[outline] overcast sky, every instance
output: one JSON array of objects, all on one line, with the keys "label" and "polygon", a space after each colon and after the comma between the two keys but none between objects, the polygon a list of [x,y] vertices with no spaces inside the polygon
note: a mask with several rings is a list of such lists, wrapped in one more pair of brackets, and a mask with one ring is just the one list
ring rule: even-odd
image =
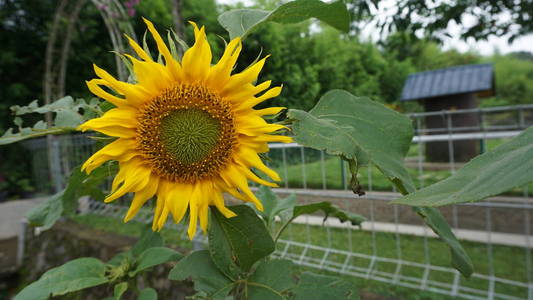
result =
[{"label": "overcast sky", "polygon": [[[495,37],[491,37],[486,41],[479,41],[469,40],[465,42],[459,38],[460,30],[460,26],[456,25],[450,25],[448,31],[452,36],[452,38],[444,40],[443,48],[447,50],[448,49],[454,48],[462,52],[473,50],[484,55],[491,55],[497,49],[503,54],[518,51],[524,51],[533,52],[533,34],[527,35],[517,39],[510,45],[505,38]],[[375,40],[379,37],[377,31],[373,24],[369,24],[363,32],[363,39],[370,39]],[[252,0],[216,0],[218,3],[233,4],[240,2],[247,6],[254,4]],[[394,5],[395,0],[386,0],[381,2],[386,6]],[[466,17],[464,21],[467,22],[473,22],[474,18]]]}]

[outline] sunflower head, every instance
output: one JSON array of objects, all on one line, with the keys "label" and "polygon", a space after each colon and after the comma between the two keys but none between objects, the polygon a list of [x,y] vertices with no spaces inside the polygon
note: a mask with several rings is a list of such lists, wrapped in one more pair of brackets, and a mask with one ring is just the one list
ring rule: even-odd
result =
[{"label": "sunflower head", "polygon": [[200,28],[193,22],[195,44],[184,53],[182,60],[173,55],[150,21],[144,19],[163,60],[162,64],[156,61],[132,39],[128,37],[129,42],[138,58],[126,54],[132,64],[137,83],[130,83],[119,81],[105,71],[94,65],[95,72],[98,77],[87,82],[89,91],[116,106],[101,117],[90,120],[80,126],[80,131],[93,130],[118,138],[90,157],[82,167],[88,173],[107,161],[114,160],[119,162],[119,171],[113,181],[111,192],[104,201],[110,202],[130,192],[135,194],[124,221],[130,220],[148,200],[155,198],[153,230],[161,230],[170,214],[176,223],[181,221],[188,211],[189,215],[188,235],[191,239],[195,235],[198,219],[203,232],[207,230],[209,205],[215,206],[227,218],[235,215],[224,203],[223,193],[227,193],[240,200],[253,203],[259,210],[263,209],[262,204],[251,191],[248,185],[249,180],[268,186],[276,185],[257,176],[251,169],[256,169],[276,181],[280,180],[279,175],[264,164],[258,154],[268,151],[268,142],[292,142],[290,137],[274,134],[285,127],[275,124],[269,124],[261,117],[278,113],[284,107],[274,107],[258,110],[252,108],[259,103],[279,95],[281,87],[270,87],[271,81],[254,84],[265,62],[266,57],[237,74],[231,74],[242,47],[240,39],[236,38],[228,44],[221,58],[213,66],[210,46],[206,38],[204,27]]}]

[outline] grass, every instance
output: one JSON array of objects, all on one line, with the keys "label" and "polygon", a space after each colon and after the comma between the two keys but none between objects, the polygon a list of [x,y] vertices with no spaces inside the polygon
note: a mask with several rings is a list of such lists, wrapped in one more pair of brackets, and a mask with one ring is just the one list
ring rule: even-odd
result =
[{"label": "grass", "polygon": [[[424,247],[424,238],[410,235],[400,235],[399,243],[395,234],[389,233],[375,232],[373,236],[372,232],[353,230],[349,233],[344,229],[315,226],[307,226],[299,224],[291,224],[281,238],[327,247],[371,255],[374,251],[372,245],[375,240],[375,254],[381,257],[398,258],[397,249],[401,249],[401,259],[413,262],[424,263],[426,250],[428,260],[432,265],[450,267],[450,254],[448,248],[439,240],[431,238],[427,239],[427,251]],[[527,252],[524,248],[492,245],[493,257],[492,266],[495,276],[516,281],[527,282],[527,277],[525,265]],[[359,278],[346,277],[362,289],[379,295],[404,299],[452,299],[451,297]],[[144,225],[136,222],[124,223],[119,219],[95,215],[73,216],[74,221],[102,230],[130,236],[139,236]],[[473,261],[476,273],[488,274],[491,267],[487,258],[487,244],[468,242],[461,242]],[[182,238],[184,234],[172,229],[163,229],[162,234],[167,244],[177,246],[187,251],[191,249],[192,245],[188,240]],[[518,297],[527,297],[527,290],[509,285],[496,284],[494,292],[512,295]],[[485,290],[489,288],[486,280],[461,278],[461,286]],[[428,279],[452,284],[453,276],[447,272],[432,271]],[[421,278],[423,270],[416,268],[403,266],[401,274]],[[397,264],[380,262],[376,266],[376,270],[394,273]],[[367,267],[369,260],[353,259],[350,263],[356,266]],[[330,255],[327,260],[343,263],[345,257]],[[306,255],[322,259],[323,253],[310,251]]]}]

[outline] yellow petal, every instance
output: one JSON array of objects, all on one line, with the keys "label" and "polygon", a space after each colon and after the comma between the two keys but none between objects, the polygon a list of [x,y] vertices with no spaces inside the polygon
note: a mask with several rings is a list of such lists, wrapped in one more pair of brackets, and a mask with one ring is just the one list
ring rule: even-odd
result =
[{"label": "yellow petal", "polygon": [[[142,86],[153,96],[159,95],[162,90],[172,86],[172,80],[167,72],[167,69],[161,64],[149,61],[145,62],[138,60],[127,54],[125,54],[130,60],[132,62],[134,71],[136,75],[138,85]],[[152,98],[146,98],[145,101],[148,101]]]},{"label": "yellow petal", "polygon": [[251,191],[248,185],[247,178],[241,173],[237,169],[237,168],[232,165],[227,165],[225,172],[225,177],[233,183],[231,186],[237,187],[244,195],[246,200],[254,204],[258,210],[263,211],[263,205]]},{"label": "yellow petal", "polygon": [[218,188],[215,188],[215,189],[212,194],[213,203],[216,207],[226,218],[230,218],[236,216],[236,214],[225,206],[223,195]]},{"label": "yellow petal", "polygon": [[148,200],[154,196],[157,191],[159,182],[158,176],[150,175],[150,179],[148,183],[145,188],[136,192],[131,204],[125,217],[123,222],[127,222],[133,218],[137,214],[140,209]]},{"label": "yellow petal", "polygon": [[242,72],[238,74],[231,76],[229,80],[222,93],[223,96],[242,88],[243,85],[249,84],[257,80],[259,73],[263,67],[265,62],[268,57],[267,56],[248,68]]},{"label": "yellow petal", "polygon": [[107,81],[100,79],[93,79],[89,81],[85,81],[90,91],[95,95],[109,102],[118,107],[122,106],[127,105],[127,101],[124,99],[115,96],[110,94],[102,89],[100,85],[108,86]]},{"label": "yellow petal", "polygon": [[184,53],[182,61],[185,78],[192,83],[197,82],[204,82],[207,78],[211,64],[212,56],[210,47],[205,34],[205,28],[202,26],[200,30],[194,22],[189,22],[194,26],[195,44]]},{"label": "yellow petal", "polygon": [[259,157],[256,152],[251,149],[244,146],[241,146],[238,151],[239,151],[238,157],[248,165],[256,168],[271,178],[275,181],[281,181],[280,177],[277,173],[266,166]]},{"label": "yellow petal", "polygon": [[200,192],[199,186],[200,185],[196,184],[193,189],[193,191],[191,195],[189,206],[189,219],[190,217],[188,231],[189,240],[190,239],[192,240],[196,233],[197,228],[198,216],[199,202],[202,200],[198,198],[201,196],[199,192]]},{"label": "yellow petal", "polygon": [[217,90],[221,89],[230,77],[234,66],[239,56],[242,46],[241,40],[238,36],[230,42],[227,46],[223,55],[216,65],[210,69],[208,78],[207,82],[212,88]]},{"label": "yellow petal", "polygon": [[175,60],[167,47],[165,43],[157,31],[152,23],[148,19],[143,18],[144,22],[145,22],[157,45],[159,52],[163,55],[168,72],[171,74],[174,80],[182,80],[183,76],[183,72],[181,67],[179,63]]},{"label": "yellow petal", "polygon": [[189,200],[191,196],[193,187],[190,184],[172,183],[166,205],[169,207],[174,219],[175,223],[179,223],[184,216],[189,206]]},{"label": "yellow petal", "polygon": [[146,100],[146,99],[151,97],[149,93],[144,90],[141,86],[120,81],[116,79],[104,70],[95,65],[93,65],[96,74],[101,78],[106,81],[108,85],[118,93],[125,96],[126,100],[129,104],[137,107],[143,104]]},{"label": "yellow petal", "polygon": [[285,107],[269,107],[271,108],[267,108],[258,110],[254,110],[254,113],[259,116],[271,115],[275,115],[282,111],[283,110],[287,108]]},{"label": "yellow petal", "polygon": [[140,58],[146,61],[153,61],[150,55],[147,54],[140,46],[140,45],[127,35],[125,33],[125,36],[128,40],[130,45]]},{"label": "yellow petal", "polygon": [[88,174],[105,162],[123,155],[125,152],[133,150],[137,142],[133,139],[129,139],[119,138],[104,147],[92,155],[82,166],[81,171],[85,170]]}]

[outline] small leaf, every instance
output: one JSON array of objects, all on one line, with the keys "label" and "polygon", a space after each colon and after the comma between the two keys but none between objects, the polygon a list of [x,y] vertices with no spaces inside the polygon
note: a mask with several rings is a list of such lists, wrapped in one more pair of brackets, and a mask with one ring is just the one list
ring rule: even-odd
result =
[{"label": "small leaf", "polygon": [[275,247],[274,243],[265,225],[253,209],[245,205],[231,206],[230,208],[237,216],[230,218],[226,218],[216,209],[211,210],[211,225],[209,229],[209,249],[216,265],[226,272],[232,274],[231,263],[233,262],[244,271],[248,271],[255,262],[274,252]]},{"label": "small leaf", "polygon": [[291,260],[276,259],[272,260],[266,261],[258,265],[258,266],[254,273],[248,278],[247,286],[249,299],[259,300],[284,299],[283,293],[294,286],[292,275],[292,270],[293,264]]},{"label": "small leaf", "polygon": [[316,0],[295,0],[282,5],[272,11],[268,11],[255,9],[237,9],[228,11],[221,14],[218,18],[219,23],[228,31],[231,40],[239,36],[244,37],[252,31],[259,25],[266,22],[275,22],[284,24],[297,23],[304,21],[310,18],[316,18],[346,33],[349,29],[349,14],[343,1],[338,1],[331,3],[327,3]]},{"label": "small leaf", "polygon": [[160,247],[164,246],[163,240],[159,232],[154,232],[150,226],[145,226],[140,238],[134,246],[132,247],[131,252],[134,257],[138,257],[145,251],[150,248],[155,247]]},{"label": "small leaf", "polygon": [[45,300],[52,296],[59,296],[71,292],[78,291],[83,289],[100,285],[105,283],[109,280],[105,276],[106,267],[104,263],[97,259],[93,258],[80,258],[71,261],[59,267],[51,269],[42,275],[40,279],[24,288],[19,294],[15,296],[14,300]]},{"label": "small leaf", "polygon": [[323,299],[345,299],[354,300],[359,299],[357,288],[353,284],[349,283],[341,278],[316,274],[309,272],[303,272],[297,286],[292,291],[294,295],[294,300]]},{"label": "small leaf", "polygon": [[30,225],[42,227],[42,230],[46,230],[52,227],[59,218],[61,217],[63,210],[62,198],[63,192],[61,192],[52,196],[44,202],[29,211],[26,215],[28,219]]},{"label": "small leaf", "polygon": [[393,202],[401,204],[420,206],[439,206],[459,203],[479,201],[533,181],[533,127],[530,127],[519,135],[508,142],[475,158],[454,174],[446,179],[405,196]]},{"label": "small leaf", "polygon": [[473,272],[473,265],[468,255],[452,232],[450,227],[438,209],[429,207],[414,207],[413,210],[419,214],[424,220],[427,225],[449,246],[452,259],[452,266],[462,273],[462,275],[469,278]]},{"label": "small leaf", "polygon": [[337,206],[332,204],[329,202],[323,201],[325,202],[320,202],[303,205],[298,205],[294,207],[293,214],[293,219],[301,215],[307,214],[311,214],[320,210],[324,212],[325,216],[324,221],[330,216],[338,218],[342,222],[348,221],[355,226],[359,226],[362,222],[366,220],[363,216],[346,211],[341,209]]},{"label": "small leaf", "polygon": [[152,288],[145,288],[140,292],[138,297],[137,300],[157,300],[158,298],[158,296],[156,290]]},{"label": "small leaf", "polygon": [[183,257],[180,253],[172,249],[164,247],[153,247],[146,250],[138,257],[134,271],[130,273],[130,276],[134,276],[138,273],[154,266],[162,264],[168,262],[172,261],[176,261]]},{"label": "small leaf", "polygon": [[257,197],[262,200],[264,207],[264,211],[260,212],[263,217],[267,223],[267,227],[271,225],[276,217],[282,212],[290,209],[294,207],[296,203],[296,195],[292,194],[286,198],[280,199],[272,190],[272,189],[266,186],[261,186],[257,194]]},{"label": "small leaf", "polygon": [[193,280],[195,290],[203,292],[207,295],[214,299],[223,299],[226,297],[233,287],[233,282],[221,272],[213,262],[208,250],[202,250],[193,252],[178,262],[174,268],[169,272],[169,279],[181,281],[189,277]]},{"label": "small leaf", "polygon": [[114,287],[114,295],[113,299],[118,300],[120,300],[123,294],[127,291],[128,287],[128,283],[126,282],[121,282],[123,283],[116,284]]}]

